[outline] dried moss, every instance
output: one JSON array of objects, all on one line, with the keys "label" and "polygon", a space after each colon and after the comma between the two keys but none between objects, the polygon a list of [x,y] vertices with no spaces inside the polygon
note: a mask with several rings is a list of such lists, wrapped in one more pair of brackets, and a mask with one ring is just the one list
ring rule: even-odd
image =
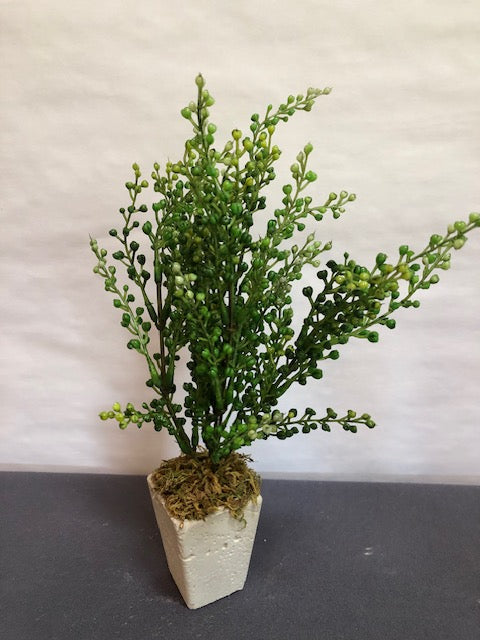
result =
[{"label": "dried moss", "polygon": [[151,474],[153,489],[161,494],[167,509],[171,516],[182,522],[187,519],[200,520],[222,507],[228,509],[234,518],[242,520],[244,508],[252,499],[255,503],[260,491],[260,476],[247,466],[247,461],[252,461],[250,457],[234,452],[225,458],[214,468],[207,452],[199,452],[195,457],[183,455],[163,462],[161,466]]}]

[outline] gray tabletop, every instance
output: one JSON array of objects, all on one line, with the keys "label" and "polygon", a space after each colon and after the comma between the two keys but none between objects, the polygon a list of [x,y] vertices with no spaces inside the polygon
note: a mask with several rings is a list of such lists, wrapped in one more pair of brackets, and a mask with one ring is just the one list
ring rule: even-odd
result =
[{"label": "gray tabletop", "polygon": [[5,640],[162,640],[207,638],[269,640],[478,640],[480,636],[480,487],[336,482],[264,481],[262,492],[264,502],[245,590],[193,612],[186,608],[168,571],[144,478],[133,476],[66,474],[4,473],[0,475],[0,639]]}]

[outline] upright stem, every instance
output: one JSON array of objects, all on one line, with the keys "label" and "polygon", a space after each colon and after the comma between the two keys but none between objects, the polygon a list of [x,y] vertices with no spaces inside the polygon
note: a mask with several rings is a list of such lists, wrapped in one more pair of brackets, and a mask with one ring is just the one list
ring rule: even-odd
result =
[{"label": "upright stem", "polygon": [[155,248],[155,261],[154,270],[156,286],[157,310],[157,326],[159,337],[160,359],[160,372],[162,384],[162,388],[166,389],[166,355],[162,324],[163,320],[163,306],[162,291],[161,274],[159,264],[158,252]]}]

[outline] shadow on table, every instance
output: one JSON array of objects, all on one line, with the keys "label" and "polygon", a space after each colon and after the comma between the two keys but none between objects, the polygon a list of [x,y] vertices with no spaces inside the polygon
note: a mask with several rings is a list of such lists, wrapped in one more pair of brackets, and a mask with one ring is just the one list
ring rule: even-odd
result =
[{"label": "shadow on table", "polygon": [[[140,579],[147,593],[154,593],[168,601],[183,602],[169,571],[160,535],[144,476],[85,476],[78,489],[81,494],[86,516],[92,521],[96,532],[100,531],[100,536],[108,537],[108,541],[104,539],[105,552],[113,564],[122,568],[126,575],[134,576],[137,583]],[[112,529],[114,533],[114,545],[112,545]],[[102,545],[101,539],[97,544]]]}]

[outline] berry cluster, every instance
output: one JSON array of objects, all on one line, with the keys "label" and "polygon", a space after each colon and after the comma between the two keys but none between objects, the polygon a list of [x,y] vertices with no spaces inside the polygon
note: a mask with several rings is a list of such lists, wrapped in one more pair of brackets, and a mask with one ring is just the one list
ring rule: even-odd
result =
[{"label": "berry cluster", "polygon": [[[294,408],[284,415],[274,407],[292,384],[322,377],[321,361],[339,359],[339,347],[355,337],[378,342],[378,325],[395,328],[394,312],[401,307],[419,307],[415,294],[439,282],[438,270],[449,269],[451,252],[463,246],[471,229],[480,226],[480,214],[472,213],[467,222],[459,221],[448,227],[445,235],[434,234],[420,253],[402,244],[396,261],[379,252],[371,268],[359,264],[346,253],[341,264],[330,259],[318,273],[319,291],[310,286],[302,288],[310,309],[297,336],[293,328],[292,288],[308,264],[318,270],[331,242],[321,243],[310,233],[301,244],[290,244],[292,236],[305,231],[307,218],[319,222],[328,212],[337,220],[356,196],[346,191],[329,193],[318,206],[305,192],[318,177],[307,165],[313,146],[306,143],[290,168],[291,180],[282,187],[281,201],[266,220],[264,233],[255,239],[252,232],[253,220],[268,208],[264,190],[276,178],[275,165],[282,153],[273,140],[278,125],[300,111],[310,111],[317,98],[331,91],[310,88],[304,95],[290,96],[276,110],[269,104],[263,117],[253,113],[247,134],[235,128],[226,143],[216,143],[217,126],[208,119],[214,102],[200,74],[197,78],[197,100],[180,110],[193,129],[180,160],[167,163],[163,173],[155,162],[151,177],[156,200],[150,207],[138,201],[149,184],[135,163],[133,180],[125,183],[130,203],[120,209],[121,226],[108,232],[121,245],[111,256],[123,269],[128,283],[119,286],[116,266],[107,264],[107,251],[91,238],[91,247],[98,261],[93,271],[104,279],[105,290],[114,295],[113,305],[121,311],[121,325],[132,335],[126,345],[146,358],[148,373],[146,383],[157,395],[138,412],[130,403],[123,412],[119,404],[100,414],[102,419],[116,419],[120,427],[152,421],[155,430],[167,429],[185,454],[193,456],[202,442],[214,463],[255,440],[273,436],[283,439],[319,428],[328,432],[334,423],[354,433],[359,425],[374,427],[372,417],[349,410],[342,418],[330,407],[321,418],[309,407],[299,419]],[[183,384],[183,404],[178,403],[175,376],[180,358],[185,357],[190,379]]]}]

